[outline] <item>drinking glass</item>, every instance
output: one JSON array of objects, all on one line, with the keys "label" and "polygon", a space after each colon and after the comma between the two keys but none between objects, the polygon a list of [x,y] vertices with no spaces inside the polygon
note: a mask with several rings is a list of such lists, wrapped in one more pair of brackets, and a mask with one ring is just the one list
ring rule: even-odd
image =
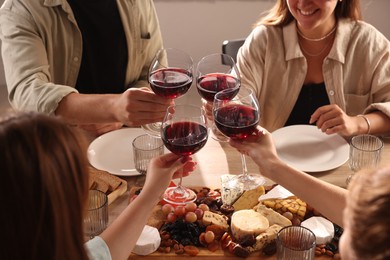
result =
[{"label": "drinking glass", "polygon": [[[219,92],[215,95],[213,110],[215,124],[219,131],[229,138],[240,140],[243,140],[254,132],[260,120],[260,110],[258,102],[252,90],[248,88],[241,87],[236,95],[231,99],[232,92],[236,91],[233,89],[226,89]],[[242,166],[242,174],[234,177],[228,182],[228,186],[233,187],[241,187],[242,190],[251,190],[265,183],[265,178],[258,174],[249,174],[247,168],[246,162],[244,154],[241,154]]]},{"label": "drinking glass", "polygon": [[133,148],[134,160],[135,167],[138,172],[142,174],[146,174],[150,160],[155,157],[162,155],[164,152],[164,147],[161,138],[157,137],[148,134],[144,134],[135,138],[132,143]]},{"label": "drinking glass", "polygon": [[354,172],[350,175],[349,175],[346,181],[347,185],[348,185],[355,173],[360,170],[364,168],[374,168],[378,166],[380,162],[383,148],[383,141],[378,137],[373,135],[363,134],[364,135],[359,135],[352,137],[350,144],[349,165],[350,169]]},{"label": "drinking glass", "polygon": [[277,250],[277,260],[310,260],[314,259],[316,244],[316,239],[315,235],[312,231],[305,227],[301,226],[288,226],[281,229],[278,233],[276,238]]},{"label": "drinking glass", "polygon": [[108,199],[107,195],[103,192],[99,190],[89,190],[87,206],[87,212],[84,218],[84,234],[90,238],[92,238],[97,235],[104,231],[107,226],[108,222]]},{"label": "drinking glass", "polygon": [[[178,155],[187,156],[191,155],[199,151],[206,143],[208,138],[207,117],[204,110],[200,107],[189,105],[173,105],[168,108],[166,115],[162,123],[161,130],[161,137],[167,149]],[[195,192],[182,186],[182,179],[181,177],[178,186],[168,188],[164,194],[164,200],[172,204],[184,204],[189,202],[193,202],[196,198]]]},{"label": "drinking glass", "polygon": [[[216,94],[220,91],[226,89],[233,89],[229,92],[231,96],[225,98],[233,98],[238,93],[240,86],[240,78],[234,59],[230,56],[226,54],[214,53],[216,54],[211,54],[204,57],[198,62],[195,73],[196,77],[196,84],[198,92],[202,98],[209,102],[213,102]],[[212,138],[218,141],[227,141],[228,139],[219,132],[212,120],[211,122]]]},{"label": "drinking glass", "polygon": [[[185,94],[191,87],[193,79],[193,58],[185,52],[181,50],[173,48],[165,48],[158,51],[151,63],[148,73],[148,81],[152,90],[158,95],[166,98],[173,99],[177,98]],[[160,136],[161,122],[156,122],[154,123],[146,124],[141,127],[150,134],[156,136]]]}]

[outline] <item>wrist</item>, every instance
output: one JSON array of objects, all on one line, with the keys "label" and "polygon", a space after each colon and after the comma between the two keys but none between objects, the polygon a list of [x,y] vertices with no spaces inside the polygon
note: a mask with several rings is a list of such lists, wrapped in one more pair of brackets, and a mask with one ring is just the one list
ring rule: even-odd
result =
[{"label": "wrist", "polygon": [[358,124],[362,126],[359,128],[363,130],[358,131],[358,133],[366,134],[370,134],[371,130],[371,125],[370,121],[366,115],[357,115],[358,118],[361,118],[361,124]]}]

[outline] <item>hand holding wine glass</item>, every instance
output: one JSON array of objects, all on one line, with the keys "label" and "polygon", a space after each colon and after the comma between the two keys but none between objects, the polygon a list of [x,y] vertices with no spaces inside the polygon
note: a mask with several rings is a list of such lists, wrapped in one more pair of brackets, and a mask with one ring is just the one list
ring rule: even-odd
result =
[{"label": "hand holding wine glass", "polygon": [[[181,50],[172,48],[166,48],[158,51],[149,68],[148,79],[151,89],[158,95],[170,99],[174,99],[186,94],[192,84],[193,76],[193,61],[190,55]],[[148,133],[156,136],[160,136],[160,128],[161,124],[160,121],[155,123],[147,124],[142,126]]]},{"label": "hand holding wine glass", "polygon": [[[208,55],[202,58],[197,65],[195,74],[198,92],[203,99],[212,104],[215,96],[219,91],[226,89],[233,89],[229,92],[232,98],[236,95],[240,87],[240,77],[235,63],[232,57],[225,54],[216,53],[214,54]],[[211,128],[214,135],[213,138],[219,141],[225,141],[227,140],[215,127],[213,122]],[[211,106],[205,105],[206,108]]]},{"label": "hand holding wine glass", "polygon": [[[178,155],[187,156],[191,155],[197,152],[206,144],[208,137],[207,122],[207,118],[204,110],[200,107],[189,105],[175,105],[169,107],[161,127],[161,137],[167,149]],[[164,195],[164,200],[172,204],[183,204],[194,201],[196,198],[196,194],[191,190],[181,185],[182,179],[181,177],[178,186],[174,187],[168,188]]]},{"label": "hand holding wine glass", "polygon": [[[213,110],[214,116],[214,121],[217,128],[226,136],[235,140],[243,140],[255,132],[260,119],[260,110],[258,102],[253,93],[253,91],[247,88],[241,87],[239,91],[234,98],[230,98],[235,89],[226,89],[219,92],[215,95]],[[265,183],[265,178],[258,174],[249,174],[246,165],[245,155],[241,153],[242,165],[242,174],[234,177],[229,183],[229,187],[240,187],[244,190],[251,190]]]}]

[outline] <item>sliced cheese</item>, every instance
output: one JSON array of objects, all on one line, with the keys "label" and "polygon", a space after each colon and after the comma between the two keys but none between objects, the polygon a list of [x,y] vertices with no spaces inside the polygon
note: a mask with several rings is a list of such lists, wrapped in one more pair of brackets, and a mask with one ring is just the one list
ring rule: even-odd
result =
[{"label": "sliced cheese", "polygon": [[236,201],[233,205],[235,211],[238,211],[244,209],[251,209],[256,205],[258,204],[258,198],[265,193],[265,191],[264,186],[258,186],[256,189],[250,190],[245,191]]},{"label": "sliced cheese", "polygon": [[146,225],[145,225],[143,230],[140,236],[137,241],[135,246],[132,252],[135,254],[140,255],[148,255],[156,251],[160,245],[161,239],[159,232],[156,228]]},{"label": "sliced cheese", "polygon": [[203,215],[203,216],[202,220],[205,225],[208,225],[213,224],[218,226],[222,228],[226,231],[227,231],[229,227],[226,217],[210,211],[205,211]]},{"label": "sliced cheese", "polygon": [[262,204],[258,204],[258,205],[254,207],[254,210],[258,212],[267,218],[270,226],[276,224],[283,227],[292,225],[292,223],[290,220],[274,210]]},{"label": "sliced cheese", "polygon": [[240,240],[245,237],[250,235],[256,236],[265,231],[269,226],[269,222],[266,217],[255,211],[251,209],[249,210],[242,210],[234,212],[231,218],[231,231],[233,236],[236,240]]},{"label": "sliced cheese", "polygon": [[256,237],[256,241],[254,245],[246,248],[251,252],[258,251],[262,250],[265,245],[270,243],[276,239],[277,233],[283,228],[275,223],[274,225],[272,225],[262,233],[260,234]]}]

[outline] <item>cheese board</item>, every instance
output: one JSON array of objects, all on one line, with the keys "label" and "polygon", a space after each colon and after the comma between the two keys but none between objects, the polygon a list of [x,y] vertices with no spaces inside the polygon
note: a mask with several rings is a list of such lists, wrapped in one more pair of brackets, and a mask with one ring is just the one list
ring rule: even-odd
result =
[{"label": "cheese board", "polygon": [[[196,203],[198,208],[206,202],[209,206],[209,211],[205,210],[200,218],[193,222],[184,214],[177,214],[174,220],[170,218],[163,201],[156,205],[148,221],[148,225],[155,227],[160,231],[161,243],[157,251],[145,256],[131,255],[129,259],[175,259],[186,259],[190,256],[194,259],[265,259],[276,259],[275,238],[278,231],[282,226],[291,225],[292,221],[288,219],[273,209],[269,199],[265,204],[258,203],[258,194],[269,192],[274,186],[262,187],[255,190],[243,192],[232,204],[241,209],[229,215],[221,206],[221,190],[204,187],[190,187],[199,195]],[[338,255],[337,250],[330,251],[326,244],[317,246],[316,259],[337,259]],[[187,235],[176,236],[177,230],[190,230],[196,224],[200,230],[195,236],[195,241],[188,232]],[[304,218],[295,213],[299,210],[306,210],[298,207],[293,215],[297,218],[298,224],[305,218],[313,215],[313,210],[308,205]],[[297,205],[305,203],[294,196],[287,200],[289,208],[293,209]],[[135,199],[138,193],[143,191],[141,187],[133,187],[130,191],[130,202]],[[253,221],[247,219],[252,219],[257,226],[260,220],[264,225],[261,229],[257,228],[245,227],[246,223]],[[213,233],[211,242],[205,239],[206,233],[212,229]],[[209,199],[205,194],[212,194],[213,199]],[[256,240],[248,242],[247,237],[251,237]],[[176,207],[170,210],[176,215]],[[285,203],[278,199],[277,203]],[[236,220],[232,216],[237,215]],[[188,220],[193,223],[187,224]],[[245,219],[245,221],[238,220]]]}]

